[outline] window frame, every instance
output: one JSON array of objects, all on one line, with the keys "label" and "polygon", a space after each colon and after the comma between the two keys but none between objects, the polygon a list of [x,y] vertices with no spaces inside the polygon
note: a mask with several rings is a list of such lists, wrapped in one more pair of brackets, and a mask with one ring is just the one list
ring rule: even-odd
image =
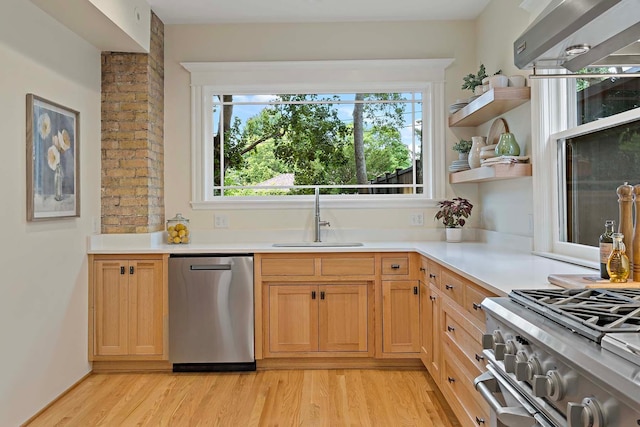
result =
[{"label": "window frame", "polygon": [[599,248],[561,241],[562,228],[565,220],[561,212],[566,212],[566,204],[564,198],[564,188],[560,188],[560,177],[564,176],[565,166],[561,161],[564,141],[570,138],[609,128],[640,119],[640,108],[631,110],[577,126],[576,107],[575,79],[571,78],[532,79],[532,139],[535,142],[532,147],[533,165],[534,235],[534,253],[543,256],[594,268],[599,268]]},{"label": "window frame", "polygon": [[209,142],[213,124],[208,112],[212,111],[213,94],[300,93],[345,93],[422,92],[422,136],[423,168],[425,172],[423,194],[331,195],[324,196],[324,206],[336,208],[386,208],[435,206],[436,201],[444,197],[446,185],[445,150],[443,144],[437,142],[445,140],[446,122],[444,95],[444,70],[454,60],[450,59],[422,59],[415,60],[298,61],[221,63],[180,63],[191,75],[191,164],[192,208],[198,210],[250,208],[295,208],[311,196],[208,196],[207,182],[213,183],[212,168],[207,167],[207,159],[213,159],[213,145]]}]

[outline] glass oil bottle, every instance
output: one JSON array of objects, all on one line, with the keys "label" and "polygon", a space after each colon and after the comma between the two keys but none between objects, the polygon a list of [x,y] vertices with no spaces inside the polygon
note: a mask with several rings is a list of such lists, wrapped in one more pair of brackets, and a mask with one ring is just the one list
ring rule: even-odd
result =
[{"label": "glass oil bottle", "polygon": [[613,245],[613,249],[607,260],[607,270],[610,277],[610,282],[617,283],[622,283],[626,282],[630,274],[630,266],[629,259],[625,252],[625,246],[623,242],[623,233],[612,233]]},{"label": "glass oil bottle", "polygon": [[605,220],[605,229],[604,233],[600,235],[599,240],[600,262],[600,271],[602,279],[609,279],[609,275],[607,271],[607,262],[608,258],[612,251],[613,247],[613,241],[612,236],[614,232],[615,221],[611,220]]}]

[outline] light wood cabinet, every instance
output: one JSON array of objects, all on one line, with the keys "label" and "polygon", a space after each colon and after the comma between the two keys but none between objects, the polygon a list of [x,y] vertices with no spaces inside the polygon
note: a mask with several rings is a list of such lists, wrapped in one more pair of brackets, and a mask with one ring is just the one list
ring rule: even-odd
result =
[{"label": "light wood cabinet", "polygon": [[420,282],[421,293],[420,297],[421,337],[421,351],[420,358],[436,383],[440,385],[441,377],[441,360],[442,358],[440,333],[441,313],[440,305],[441,301],[441,295],[439,289],[431,283],[426,283]]},{"label": "light wood cabinet", "polygon": [[166,327],[167,313],[166,255],[139,255],[130,257],[102,255],[91,256],[89,335],[89,360],[168,360]]},{"label": "light wood cabinet", "polygon": [[368,307],[368,287],[366,283],[360,284],[300,285],[269,285],[269,353],[348,352],[367,352],[369,348],[368,335],[369,312]]},{"label": "light wood cabinet", "polygon": [[418,357],[420,350],[420,315],[419,306],[420,298],[417,280],[384,280],[382,284],[383,306],[382,331],[383,339],[383,353],[409,353],[414,357]]}]

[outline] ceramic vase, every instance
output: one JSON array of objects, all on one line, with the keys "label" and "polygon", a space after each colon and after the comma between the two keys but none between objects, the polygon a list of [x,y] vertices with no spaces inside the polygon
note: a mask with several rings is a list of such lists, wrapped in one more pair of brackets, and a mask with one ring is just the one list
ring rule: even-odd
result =
[{"label": "ceramic vase", "polygon": [[486,146],[486,137],[482,136],[472,136],[472,146],[469,155],[468,160],[470,168],[478,168],[481,164],[481,160],[480,156],[482,147]]},{"label": "ceramic vase", "polygon": [[520,156],[520,148],[517,142],[513,133],[507,132],[500,135],[499,141],[495,149],[496,156],[504,156],[502,155],[511,156]]},{"label": "ceramic vase", "polygon": [[462,228],[445,228],[446,237],[446,241],[450,243],[457,243],[462,241]]}]

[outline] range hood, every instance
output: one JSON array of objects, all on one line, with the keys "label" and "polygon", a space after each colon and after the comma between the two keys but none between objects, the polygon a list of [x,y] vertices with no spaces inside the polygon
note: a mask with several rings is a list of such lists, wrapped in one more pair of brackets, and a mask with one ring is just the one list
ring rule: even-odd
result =
[{"label": "range hood", "polygon": [[620,66],[625,67],[640,66],[640,0],[552,0],[539,16],[514,43],[514,63],[520,69],[557,69],[562,67],[574,72],[586,67]]}]

